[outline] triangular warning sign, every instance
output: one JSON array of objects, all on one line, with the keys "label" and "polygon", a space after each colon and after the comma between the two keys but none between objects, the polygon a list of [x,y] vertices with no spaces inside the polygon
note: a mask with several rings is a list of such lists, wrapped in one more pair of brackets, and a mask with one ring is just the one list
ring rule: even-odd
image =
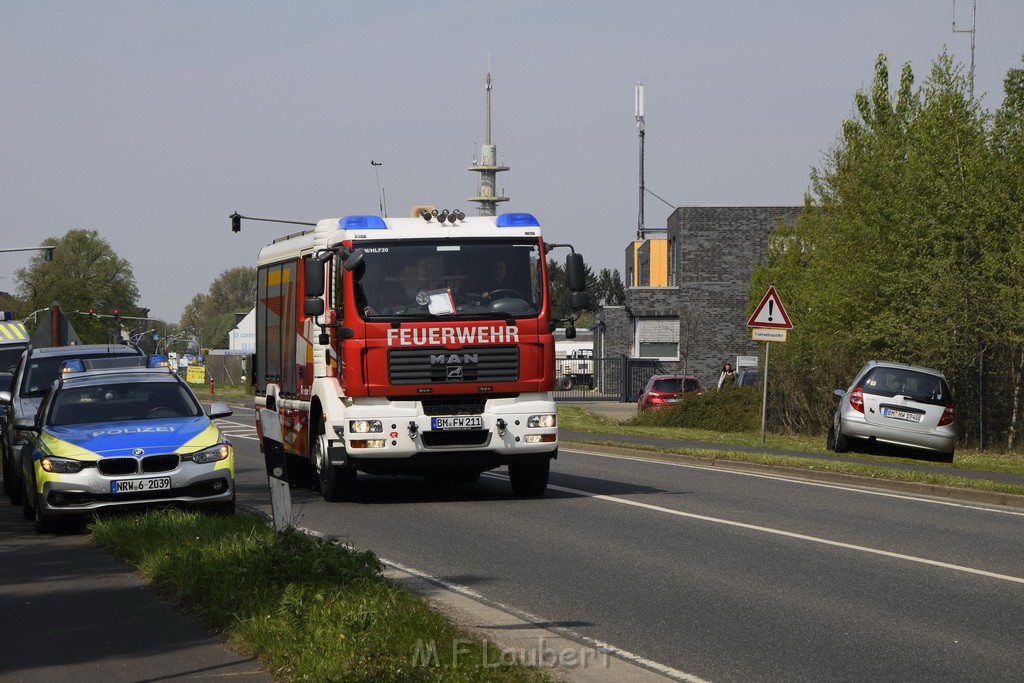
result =
[{"label": "triangular warning sign", "polygon": [[773,328],[792,329],[793,327],[774,287],[771,286],[748,321],[747,326],[754,328]]}]

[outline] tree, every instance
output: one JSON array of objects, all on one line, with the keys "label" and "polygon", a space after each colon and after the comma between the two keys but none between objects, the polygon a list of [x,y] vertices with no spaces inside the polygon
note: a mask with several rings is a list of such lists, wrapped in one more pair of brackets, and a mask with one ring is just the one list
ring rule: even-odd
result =
[{"label": "tree", "polygon": [[945,53],[935,60],[926,81],[915,91],[910,65],[904,67],[895,95],[891,92],[887,59],[880,54],[870,90],[855,93],[856,118],[843,122],[840,136],[820,169],[814,169],[804,212],[791,229],[777,229],[771,238],[765,265],[755,271],[750,290],[751,308],[769,283],[786,289],[789,314],[800,327],[773,357],[773,389],[780,416],[793,429],[823,432],[835,405],[828,392],[848,381],[859,365],[869,358],[910,362],[944,369],[958,397],[958,419],[966,432],[977,429],[978,351],[1012,338],[1024,341],[1024,321],[1019,304],[1022,294],[1021,155],[1014,156],[1024,100],[1024,83],[1011,72],[1006,101],[993,120],[971,95],[963,69]]},{"label": "tree", "polygon": [[607,268],[601,268],[592,296],[592,302],[596,307],[607,306],[620,306],[625,304],[625,288],[618,269],[611,270]]},{"label": "tree", "polygon": [[235,327],[236,313],[246,313],[255,306],[257,286],[257,272],[255,268],[242,266],[224,271],[212,282],[208,293],[196,294],[184,310],[180,323],[182,332],[192,337],[195,341],[196,347],[217,348],[227,348],[229,332]]},{"label": "tree", "polygon": [[63,237],[43,239],[42,244],[55,245],[52,261],[46,262],[42,251],[31,258],[28,266],[14,272],[20,299],[24,302],[25,310],[19,312],[22,316],[49,307],[55,300],[69,317],[82,342],[106,342],[118,336],[116,327],[110,319],[74,316],[72,312],[92,309],[98,313],[110,315],[116,308],[123,315],[136,315],[139,293],[131,265],[116,254],[108,242],[101,238],[95,230],[71,229]]}]

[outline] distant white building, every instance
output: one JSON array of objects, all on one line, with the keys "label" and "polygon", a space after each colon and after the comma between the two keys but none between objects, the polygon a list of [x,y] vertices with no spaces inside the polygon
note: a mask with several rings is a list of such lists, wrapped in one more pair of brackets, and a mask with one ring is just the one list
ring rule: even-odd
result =
[{"label": "distant white building", "polygon": [[230,331],[229,336],[229,350],[251,353],[255,353],[255,306],[237,324],[235,328]]}]

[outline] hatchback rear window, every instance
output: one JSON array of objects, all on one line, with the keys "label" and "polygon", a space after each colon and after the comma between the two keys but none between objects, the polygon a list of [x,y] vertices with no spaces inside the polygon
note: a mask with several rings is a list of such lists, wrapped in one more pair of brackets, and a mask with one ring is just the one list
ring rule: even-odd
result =
[{"label": "hatchback rear window", "polygon": [[653,391],[662,392],[680,392],[693,391],[700,387],[697,380],[693,378],[667,378],[656,380],[652,388]]},{"label": "hatchback rear window", "polygon": [[905,396],[918,402],[945,405],[952,401],[950,391],[944,379],[936,375],[908,369],[877,367],[865,376],[860,386],[864,393],[886,397]]}]

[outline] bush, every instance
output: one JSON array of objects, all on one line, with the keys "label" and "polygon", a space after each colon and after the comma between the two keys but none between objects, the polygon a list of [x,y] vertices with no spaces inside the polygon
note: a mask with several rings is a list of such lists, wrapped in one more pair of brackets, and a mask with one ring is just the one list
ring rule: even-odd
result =
[{"label": "bush", "polygon": [[647,411],[630,420],[627,424],[664,427],[677,427],[703,429],[722,432],[756,431],[760,429],[761,401],[761,392],[758,386],[708,392],[703,394],[691,394],[683,395],[678,403],[667,409]]}]

